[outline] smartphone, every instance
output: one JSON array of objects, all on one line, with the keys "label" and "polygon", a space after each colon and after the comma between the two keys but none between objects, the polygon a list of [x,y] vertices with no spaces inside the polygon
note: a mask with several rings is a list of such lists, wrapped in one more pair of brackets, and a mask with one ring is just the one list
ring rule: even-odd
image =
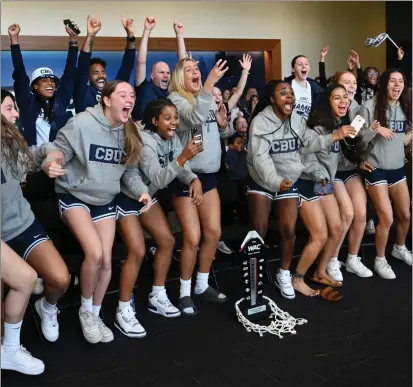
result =
[{"label": "smartphone", "polygon": [[203,138],[202,125],[198,125],[192,129],[192,136],[198,140],[204,141],[203,140]]},{"label": "smartphone", "polygon": [[[365,123],[365,119],[359,115],[357,115],[353,120],[351,124],[355,129],[356,130],[356,134],[358,134],[358,133]],[[350,136],[349,137],[353,138],[356,136]]]},{"label": "smartphone", "polygon": [[317,194],[329,195],[333,194],[334,190],[333,189],[333,185],[332,183],[328,183],[324,186],[320,183],[316,183],[314,186],[314,192]]},{"label": "smartphone", "polygon": [[78,36],[81,32],[80,30],[70,19],[67,19],[63,20],[64,25],[68,25],[70,29],[76,33]]}]

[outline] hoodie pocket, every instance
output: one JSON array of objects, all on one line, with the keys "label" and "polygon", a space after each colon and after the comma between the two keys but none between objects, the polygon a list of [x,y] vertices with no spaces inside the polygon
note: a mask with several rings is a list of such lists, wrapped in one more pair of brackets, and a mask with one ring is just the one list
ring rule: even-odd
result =
[{"label": "hoodie pocket", "polygon": [[89,179],[83,177],[77,180],[77,181],[70,185],[70,190],[74,192],[78,192],[91,199],[91,201],[107,201],[109,198],[112,199],[120,192],[120,181],[103,181],[97,182],[93,180]]}]

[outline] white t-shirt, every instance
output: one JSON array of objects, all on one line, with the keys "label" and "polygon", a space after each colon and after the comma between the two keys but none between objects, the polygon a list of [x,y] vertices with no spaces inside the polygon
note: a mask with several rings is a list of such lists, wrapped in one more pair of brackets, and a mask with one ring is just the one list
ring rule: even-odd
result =
[{"label": "white t-shirt", "polygon": [[304,88],[298,84],[295,80],[292,80],[292,88],[293,88],[296,100],[296,103],[294,108],[297,113],[307,120],[309,116],[311,110],[312,104],[311,87],[308,81],[306,81],[306,88]]},{"label": "white t-shirt", "polygon": [[49,142],[49,138],[51,126],[45,119],[44,116],[44,112],[42,108],[36,122],[36,137],[37,147],[41,146],[44,142]]}]

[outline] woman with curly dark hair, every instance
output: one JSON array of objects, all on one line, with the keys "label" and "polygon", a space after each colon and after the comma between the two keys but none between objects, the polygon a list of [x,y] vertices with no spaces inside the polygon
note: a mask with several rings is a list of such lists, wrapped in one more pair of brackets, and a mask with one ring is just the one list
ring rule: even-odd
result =
[{"label": "woman with curly dark hair", "polygon": [[368,101],[362,106],[359,114],[366,119],[366,125],[370,126],[375,119],[379,124],[374,130],[364,134],[364,140],[368,145],[365,165],[369,168],[364,174],[367,191],[377,212],[379,220],[376,230],[376,257],[374,268],[379,275],[387,280],[397,278],[385,257],[385,252],[390,228],[393,222],[393,215],[392,204],[393,202],[397,223],[397,230],[396,241],[392,250],[392,256],[410,265],[412,264],[412,255],[406,248],[405,243],[410,223],[410,198],[406,180],[404,165],[405,152],[404,148],[407,143],[411,142],[411,107],[405,87],[406,77],[400,69],[387,69],[381,76],[379,82],[379,88],[375,98]]}]

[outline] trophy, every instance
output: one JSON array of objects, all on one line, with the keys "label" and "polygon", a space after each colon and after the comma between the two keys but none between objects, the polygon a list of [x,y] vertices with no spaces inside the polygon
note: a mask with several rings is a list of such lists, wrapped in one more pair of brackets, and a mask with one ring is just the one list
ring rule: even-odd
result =
[{"label": "trophy", "polygon": [[[235,303],[235,308],[238,320],[248,332],[254,331],[262,337],[264,333],[269,333],[282,338],[282,333],[287,333],[296,334],[295,325],[302,325],[308,321],[301,318],[295,318],[279,308],[272,300],[263,294],[264,287],[263,280],[265,263],[265,259],[262,255],[262,247],[264,242],[257,232],[254,230],[248,233],[241,245],[240,252],[242,255],[241,276],[244,289],[246,296]],[[257,321],[272,319],[271,325],[259,325]]]},{"label": "trophy", "polygon": [[242,242],[240,251],[244,256],[242,263],[242,278],[246,295],[245,300],[241,303],[240,308],[244,315],[248,316],[250,320],[255,321],[267,318],[269,318],[271,311],[267,302],[263,297],[263,287],[264,259],[262,256],[262,247],[264,243],[262,239],[256,231],[250,231]]}]

